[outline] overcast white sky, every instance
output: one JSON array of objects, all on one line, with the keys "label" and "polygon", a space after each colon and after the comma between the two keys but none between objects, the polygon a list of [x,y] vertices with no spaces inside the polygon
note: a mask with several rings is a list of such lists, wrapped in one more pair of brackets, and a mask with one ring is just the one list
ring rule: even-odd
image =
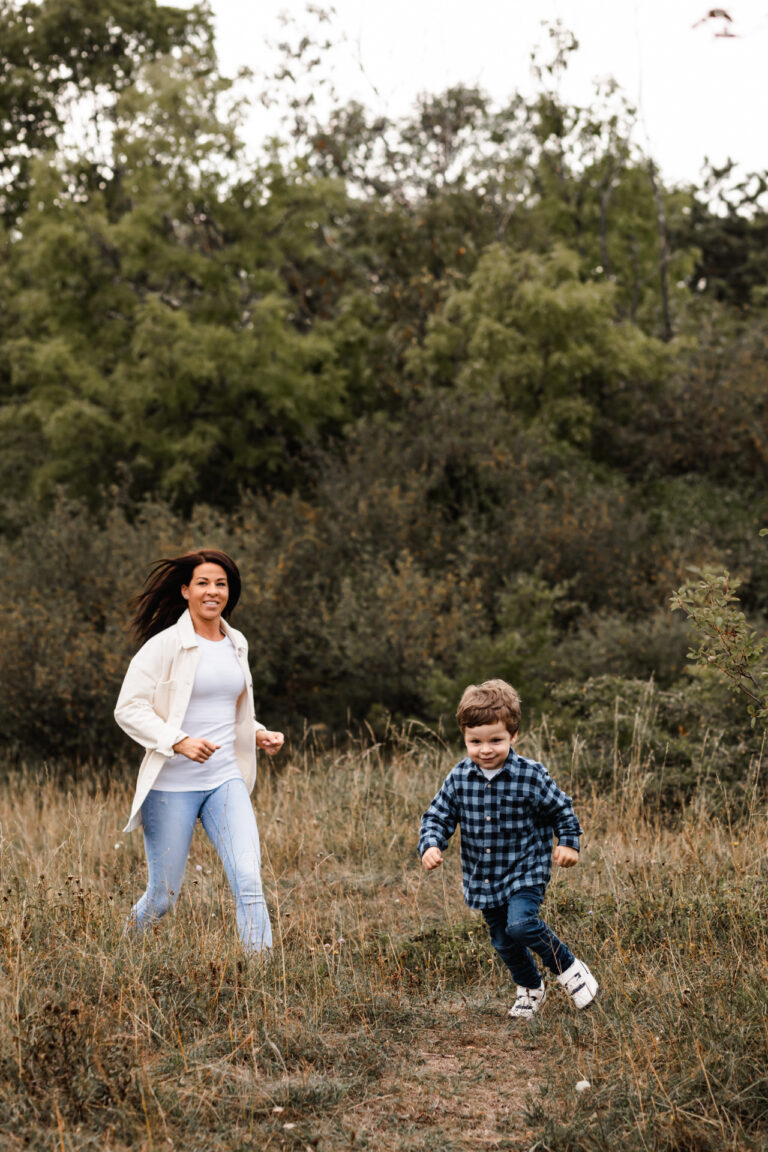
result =
[{"label": "overcast white sky", "polygon": [[[709,19],[694,27],[711,9],[706,0],[334,0],[333,33],[346,39],[334,56],[334,79],[341,98],[357,97],[375,109],[394,115],[406,112],[419,92],[439,92],[457,82],[478,84],[500,101],[516,90],[531,91],[530,52],[547,38],[541,22],[559,19],[581,42],[561,90],[570,102],[589,103],[596,78],[614,77],[642,115],[641,143],[648,142],[668,181],[696,180],[705,156],[719,164],[730,156],[748,170],[768,169],[768,0],[727,0],[725,10],[733,20]],[[279,16],[284,11],[305,24],[306,0],[212,0],[221,68],[230,75],[244,65],[257,73],[268,71],[276,56],[269,46],[286,37]],[[263,112],[254,111],[247,134],[254,150],[272,125]],[[716,35],[727,29],[733,36]]]}]

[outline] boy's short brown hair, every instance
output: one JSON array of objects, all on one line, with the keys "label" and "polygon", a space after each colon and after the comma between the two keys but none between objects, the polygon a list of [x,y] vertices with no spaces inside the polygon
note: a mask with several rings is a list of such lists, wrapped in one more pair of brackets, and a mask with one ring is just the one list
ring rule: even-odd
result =
[{"label": "boy's short brown hair", "polygon": [[510,735],[514,736],[518,732],[521,715],[521,701],[518,693],[510,684],[500,679],[490,679],[478,685],[470,685],[465,689],[458,706],[456,717],[462,733],[468,728],[494,723],[498,721],[503,722]]}]

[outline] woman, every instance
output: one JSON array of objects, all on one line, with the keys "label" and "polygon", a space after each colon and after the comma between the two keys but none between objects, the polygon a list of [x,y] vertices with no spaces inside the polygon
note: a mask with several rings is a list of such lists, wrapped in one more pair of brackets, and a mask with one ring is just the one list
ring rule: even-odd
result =
[{"label": "woman", "polygon": [[129,926],[139,929],[163,916],[177,902],[195,824],[199,817],[222,861],[235,898],[239,936],[247,951],[257,952],[272,945],[271,929],[261,883],[259,834],[249,796],[256,779],[256,746],[273,756],[283,745],[283,733],[269,731],[255,719],[246,639],[227,622],[240,597],[241,581],[237,566],[226,553],[207,548],[157,562],[134,603],[133,629],[142,646],[129,665],[114,713],[122,729],[145,748],[127,831],[142,825],[149,873],[148,887],[129,915]]}]

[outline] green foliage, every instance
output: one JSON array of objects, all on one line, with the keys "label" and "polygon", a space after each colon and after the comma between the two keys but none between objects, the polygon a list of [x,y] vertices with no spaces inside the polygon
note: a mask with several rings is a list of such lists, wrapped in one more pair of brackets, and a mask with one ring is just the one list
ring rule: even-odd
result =
[{"label": "green foliage", "polygon": [[659,379],[665,362],[662,346],[632,325],[616,322],[615,288],[608,284],[582,281],[578,254],[559,246],[546,255],[515,254],[500,245],[493,245],[481,257],[466,289],[457,289],[449,295],[443,308],[431,318],[423,345],[411,353],[407,361],[413,373],[472,394],[487,394],[518,418],[539,419],[553,434],[580,447],[591,448],[599,415],[607,415],[620,395],[623,399],[632,384],[640,383],[640,394]]},{"label": "green foliage", "polygon": [[558,621],[568,612],[567,587],[561,584],[551,588],[536,574],[521,574],[507,580],[500,591],[490,624],[483,621],[468,627],[465,619],[455,638],[456,649],[453,660],[433,663],[426,685],[426,700],[431,713],[452,723],[458,701],[466,685],[498,676],[521,687],[526,712],[546,708],[548,684],[551,678],[559,636]]},{"label": "green foliage", "polygon": [[[719,242],[715,187],[670,189],[633,140],[634,112],[613,85],[603,85],[588,108],[564,105],[556,83],[577,45],[561,27],[552,29],[550,56],[536,62],[539,90],[498,105],[476,87],[422,96],[410,116],[395,121],[354,104],[334,108],[322,123],[313,112],[333,34],[286,40],[287,59],[276,91],[290,135],[253,166],[244,160],[238,88],[215,70],[209,13],[150,4],[86,8],[47,2],[0,8],[6,62],[17,63],[17,88],[0,86],[0,109],[19,138],[4,177],[8,226],[0,241],[0,553],[15,583],[3,606],[3,670],[24,666],[2,706],[8,743],[39,755],[111,749],[111,704],[130,647],[121,632],[125,607],[152,560],[196,541],[226,546],[242,564],[246,586],[238,621],[249,637],[260,709],[291,729],[308,720],[336,731],[366,720],[384,731],[390,718],[447,719],[466,680],[499,673],[517,682],[530,711],[575,732],[577,684],[587,683],[602,724],[602,680],[658,685],[661,747],[669,743],[676,774],[691,775],[697,750],[683,737],[703,684],[683,671],[688,627],[666,615],[668,595],[690,566],[728,564],[743,574],[744,605],[758,634],[768,603],[768,564],[751,537],[766,507],[765,316],[758,291],[761,188],[738,192],[740,252],[715,295],[691,279]],[[60,127],[79,96],[88,95],[96,144],[59,147]],[[59,600],[82,622],[57,629]],[[44,688],[46,716],[38,718],[36,695]]]},{"label": "green foliage", "polygon": [[147,565],[136,556],[155,558],[184,541],[184,528],[168,510],[150,507],[130,527],[118,506],[108,513],[102,526],[94,524],[83,504],[59,498],[48,516],[27,524],[12,546],[5,545],[0,552],[8,580],[0,611],[0,673],[5,687],[0,704],[0,722],[9,747],[39,761],[53,755],[67,757],[89,755],[101,763],[120,746],[112,714],[116,695],[134,648],[125,632],[128,600],[137,592]]},{"label": "green foliage", "polygon": [[301,235],[328,189],[307,190],[296,180],[274,180],[268,205],[258,206],[260,176],[238,187],[232,200],[211,172],[212,158],[236,147],[228,124],[219,121],[214,107],[221,84],[204,74],[189,79],[185,62],[168,61],[145,68],[140,84],[123,92],[116,107],[115,170],[111,180],[70,199],[65,179],[53,166],[40,164],[33,171],[38,208],[9,250],[9,262],[0,292],[6,299],[2,427],[17,452],[6,475],[6,495],[45,494],[61,483],[71,494],[94,499],[120,475],[138,498],[149,489],[188,509],[197,497],[223,504],[234,500],[241,486],[258,486],[260,475],[283,484],[294,477],[294,458],[310,435],[336,427],[344,411],[347,377],[323,320],[301,335],[294,307],[274,269],[274,247],[257,241],[283,212],[296,214],[299,238],[282,244],[286,262],[307,256],[318,244]]},{"label": "green foliage", "polygon": [[[334,733],[367,720],[381,733],[392,719],[417,717],[452,731],[456,701],[467,682],[500,674],[518,685],[524,700],[526,729],[543,714],[562,739],[582,738],[604,762],[611,745],[616,694],[626,694],[630,716],[655,676],[653,731],[645,740],[665,774],[664,797],[701,774],[700,740],[708,730],[721,778],[737,780],[753,740],[729,691],[717,692],[717,679],[685,676],[683,665],[689,632],[662,612],[588,610],[584,570],[583,533],[539,540],[538,570],[514,566],[525,521],[534,511],[521,492],[519,519],[491,534],[478,533],[477,510],[459,519],[434,506],[429,474],[414,465],[418,439],[397,458],[381,432],[374,442],[363,439],[344,465],[326,460],[324,475],[311,499],[298,495],[250,496],[229,515],[201,505],[186,519],[161,502],[145,502],[136,514],[117,491],[99,519],[85,503],[59,498],[45,515],[28,506],[13,512],[20,531],[0,545],[0,561],[9,578],[0,618],[0,672],[7,687],[0,702],[0,721],[11,745],[24,757],[107,757],[127,745],[112,720],[112,708],[133,647],[125,632],[129,599],[138,591],[151,561],[197,544],[222,546],[239,559],[245,590],[234,621],[249,637],[258,715],[296,734],[306,720]],[[570,562],[581,579],[552,584],[545,574]],[[617,747],[624,756],[632,747],[632,720]],[[513,486],[520,475],[512,468],[496,479]],[[475,497],[465,488],[467,509]]]},{"label": "green foliage", "polygon": [[687,657],[699,665],[715,668],[731,680],[748,701],[748,711],[754,722],[759,720],[764,728],[768,719],[768,638],[752,626],[738,605],[740,600],[735,594],[740,582],[729,574],[712,568],[706,568],[697,573],[698,577],[679,588],[672,598],[673,608],[682,611],[688,616],[697,632],[698,643],[690,649]]},{"label": "green foliage", "polygon": [[753,304],[765,303],[765,286],[768,279],[768,264],[766,260],[766,242],[768,235],[768,175],[765,171],[737,177],[734,162],[730,161],[720,168],[710,165],[703,174],[701,189],[696,190],[689,215],[678,222],[678,242],[687,245],[693,243],[699,252],[690,282],[695,292],[727,303],[746,313]]},{"label": "green foliage", "polygon": [[7,223],[13,223],[28,204],[31,192],[29,180],[30,161],[56,144],[78,100],[90,95],[100,108],[109,108],[116,94],[132,83],[142,65],[183,45],[210,66],[213,58],[211,16],[201,4],[185,9],[156,4],[155,0],[78,0],[0,1],[0,212]]},{"label": "green foliage", "polygon": [[727,785],[732,797],[745,788],[750,757],[759,758],[763,740],[746,725],[738,696],[710,672],[706,671],[677,679],[671,687],[659,688],[652,679],[641,680],[604,672],[588,679],[562,678],[553,684],[546,714],[551,720],[554,739],[579,749],[584,761],[583,772],[607,787],[632,772],[632,766],[643,765],[634,782],[639,795],[649,807],[674,810],[691,790],[704,785],[715,790]]}]

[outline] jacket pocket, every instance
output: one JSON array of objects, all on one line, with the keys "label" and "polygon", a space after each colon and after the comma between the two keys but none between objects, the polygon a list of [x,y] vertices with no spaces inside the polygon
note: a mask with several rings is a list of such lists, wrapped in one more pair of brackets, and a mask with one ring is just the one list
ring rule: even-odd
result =
[{"label": "jacket pocket", "polygon": [[172,708],[176,685],[173,680],[166,680],[158,683],[155,688],[153,699],[153,709],[164,721],[168,720]]}]

